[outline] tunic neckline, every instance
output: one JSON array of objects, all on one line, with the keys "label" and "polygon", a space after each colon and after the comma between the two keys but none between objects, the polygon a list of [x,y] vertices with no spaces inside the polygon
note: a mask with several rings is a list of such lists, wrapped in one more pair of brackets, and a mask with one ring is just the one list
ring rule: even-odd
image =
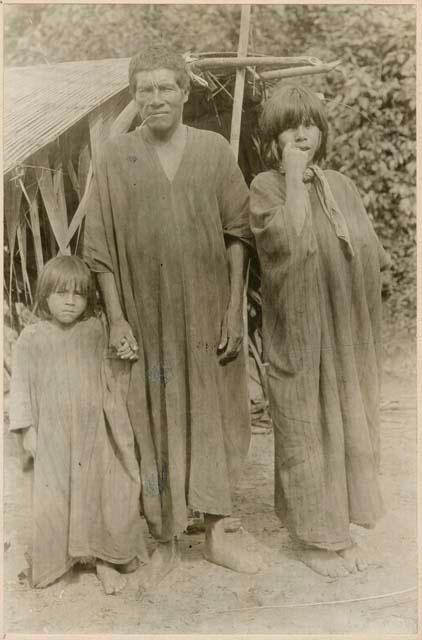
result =
[{"label": "tunic neckline", "polygon": [[158,153],[155,145],[144,137],[140,131],[142,140],[146,145],[148,150],[153,158],[155,163],[160,169],[169,184],[172,185],[176,180],[180,172],[181,168],[185,161],[187,154],[187,149],[190,142],[190,127],[184,125],[186,129],[186,133],[184,141],[184,145],[182,153],[180,157],[179,163],[174,174],[172,179],[170,179],[161,161],[160,157]]}]

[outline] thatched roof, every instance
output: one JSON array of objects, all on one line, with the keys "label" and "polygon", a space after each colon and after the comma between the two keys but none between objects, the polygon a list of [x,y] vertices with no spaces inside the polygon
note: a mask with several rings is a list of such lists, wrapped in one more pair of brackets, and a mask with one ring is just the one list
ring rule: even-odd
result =
[{"label": "thatched roof", "polygon": [[5,173],[21,163],[35,152],[51,142],[94,109],[124,89],[128,86],[128,70],[129,58],[93,61],[73,62],[39,66],[6,68],[4,80],[4,168]]},{"label": "thatched roof", "polygon": [[[71,62],[28,67],[6,68],[4,80],[4,169],[5,173],[22,163],[31,155],[53,141],[88,114],[127,87],[129,58]],[[293,58],[258,56],[237,57],[233,54],[198,54],[198,58],[190,60],[192,70],[202,74],[207,71],[233,73],[237,67],[253,67],[258,73],[253,72],[253,76],[267,82],[281,78],[329,71],[338,65],[340,61],[325,64],[314,58],[304,56]],[[214,75],[207,75],[212,87]]]}]

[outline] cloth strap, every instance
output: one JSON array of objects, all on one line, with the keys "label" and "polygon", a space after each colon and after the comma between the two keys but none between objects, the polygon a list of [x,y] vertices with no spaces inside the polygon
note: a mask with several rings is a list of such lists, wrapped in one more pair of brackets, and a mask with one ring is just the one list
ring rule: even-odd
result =
[{"label": "cloth strap", "polygon": [[[332,225],[338,239],[344,243],[349,257],[354,257],[354,251],[350,240],[350,236],[344,216],[335,199],[323,170],[315,164],[308,166],[304,173],[303,180],[304,184],[313,182],[324,212]],[[283,167],[279,167],[279,172],[285,176],[285,171]]]}]

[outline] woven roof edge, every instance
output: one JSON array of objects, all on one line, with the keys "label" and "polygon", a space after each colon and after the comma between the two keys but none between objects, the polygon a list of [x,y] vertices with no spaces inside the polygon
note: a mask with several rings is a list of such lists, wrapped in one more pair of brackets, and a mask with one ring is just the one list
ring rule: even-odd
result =
[{"label": "woven roof edge", "polygon": [[[21,164],[28,158],[49,144],[92,112],[127,88],[129,83],[127,72],[128,58],[68,62],[20,67],[5,67],[4,90],[4,135],[3,174],[8,173]],[[53,111],[43,110],[43,102],[50,93],[56,102],[52,107]],[[64,95],[62,104],[56,100],[61,91]],[[25,89],[20,89],[24,79],[27,85]],[[96,70],[101,70],[101,74],[95,75]],[[90,96],[85,100],[84,92]],[[110,73],[103,70],[110,67]],[[82,68],[87,71],[82,74]]]}]

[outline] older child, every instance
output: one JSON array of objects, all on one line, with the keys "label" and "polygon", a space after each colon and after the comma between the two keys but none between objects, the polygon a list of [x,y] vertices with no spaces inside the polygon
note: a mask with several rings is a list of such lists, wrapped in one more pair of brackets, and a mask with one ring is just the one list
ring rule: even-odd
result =
[{"label": "older child", "polygon": [[328,124],[323,105],[316,95],[301,87],[284,86],[265,104],[262,119],[262,134],[272,169],[256,176],[251,185],[251,224],[255,237],[262,270],[264,346],[268,363],[270,406],[275,432],[275,494],[276,510],[297,543],[300,559],[318,573],[335,577],[365,569],[368,563],[351,537],[350,523],[373,528],[383,510],[378,477],[380,447],[379,399],[381,366],[381,271],[389,266],[389,260],[376,235],[354,184],[349,178],[335,171],[324,171],[318,166],[326,151]]},{"label": "older child", "polygon": [[139,504],[140,482],[131,427],[126,413],[121,378],[127,375],[128,363],[117,359],[105,359],[106,339],[102,321],[93,315],[95,292],[90,272],[83,262],[75,256],[59,256],[47,263],[39,279],[36,296],[36,309],[42,320],[24,329],[15,345],[11,395],[11,430],[20,435],[25,454],[34,458],[33,497],[32,580],[34,587],[45,587],[61,576],[78,561],[95,558],[98,575],[106,593],[114,593],[124,588],[125,580],[121,573],[137,564],[135,558],[141,550]]}]

